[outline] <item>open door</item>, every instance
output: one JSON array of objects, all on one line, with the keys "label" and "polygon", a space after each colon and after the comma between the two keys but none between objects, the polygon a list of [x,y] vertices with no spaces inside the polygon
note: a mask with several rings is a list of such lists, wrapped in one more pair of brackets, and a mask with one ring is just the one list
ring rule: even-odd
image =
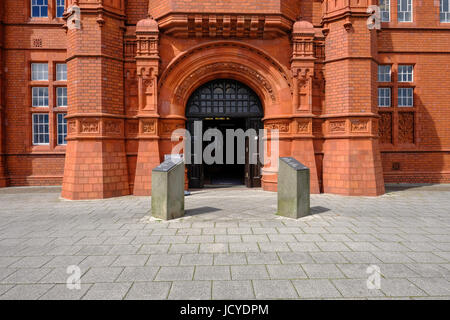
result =
[{"label": "open door", "polygon": [[[204,175],[203,164],[195,164],[194,159],[195,161],[195,157],[194,140],[195,139],[194,132],[194,125],[195,121],[202,121],[202,119],[189,119],[187,122],[187,128],[191,135],[191,164],[187,165],[188,171],[189,184],[189,188],[204,188]],[[203,151],[203,147],[201,150]]]},{"label": "open door", "polygon": [[[246,153],[245,176],[245,185],[249,188],[261,187],[261,173],[262,165],[260,161],[259,155],[260,149],[259,151],[260,146],[259,139],[263,138],[259,136],[259,130],[262,129],[262,122],[260,118],[248,118],[246,125],[247,129],[254,129],[257,133],[256,150],[254,150],[252,154],[249,145],[249,138],[246,138]],[[257,164],[250,164],[250,159],[257,159]]]}]

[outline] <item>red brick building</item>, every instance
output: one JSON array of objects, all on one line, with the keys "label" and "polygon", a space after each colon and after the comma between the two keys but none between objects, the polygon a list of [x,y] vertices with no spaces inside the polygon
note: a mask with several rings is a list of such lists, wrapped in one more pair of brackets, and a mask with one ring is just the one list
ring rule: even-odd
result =
[{"label": "red brick building", "polygon": [[[175,129],[189,127],[194,120],[202,120],[205,127],[261,128],[279,129],[280,156],[293,156],[311,168],[311,191],[353,195],[383,195],[385,182],[416,182],[439,183],[450,182],[450,19],[449,0],[101,0],[1,0],[0,5],[0,186],[63,185],[62,196],[69,199],[86,199],[149,194],[151,189],[150,172],[172,149],[171,133]],[[257,166],[244,165],[233,169],[249,187],[262,185],[265,190],[276,190],[276,172],[260,171]],[[224,168],[200,166],[189,168],[190,183],[196,187],[212,182]],[[366,11],[369,5],[379,5],[381,9],[381,29],[369,28],[371,14]]]}]

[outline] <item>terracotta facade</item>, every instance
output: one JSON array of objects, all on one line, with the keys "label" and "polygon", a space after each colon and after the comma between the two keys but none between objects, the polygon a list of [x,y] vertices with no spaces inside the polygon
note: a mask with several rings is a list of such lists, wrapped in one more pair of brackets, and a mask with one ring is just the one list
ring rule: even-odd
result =
[{"label": "terracotta facade", "polygon": [[[398,22],[397,0],[390,0],[390,22],[382,22],[380,30],[368,28],[368,5],[378,5],[378,0],[194,0],[66,0],[64,17],[57,17],[56,0],[48,0],[48,17],[32,17],[31,0],[3,0],[0,4],[0,186],[52,185],[63,184],[62,197],[69,199],[92,199],[129,195],[149,195],[151,188],[151,170],[170,154],[174,143],[170,138],[172,131],[186,126],[186,105],[192,93],[203,84],[216,79],[234,79],[251,88],[260,98],[264,110],[263,127],[279,130],[280,156],[292,156],[311,168],[311,191],[350,195],[383,195],[385,182],[450,183],[450,23],[439,22],[440,2],[412,0],[412,22]],[[35,114],[48,115],[48,142],[35,144]],[[33,107],[33,87],[48,87],[48,106]],[[48,80],[31,80],[32,63],[48,63]],[[277,173],[263,168],[262,188],[276,191]],[[58,114],[65,116],[67,123],[67,145],[59,143],[60,118]],[[379,65],[390,66],[392,81],[378,82]],[[379,107],[379,87],[391,92],[389,106]],[[399,95],[413,89],[413,105],[399,106]],[[402,66],[413,66],[411,81],[397,81]],[[68,80],[57,79],[57,65],[66,63]],[[59,103],[58,88],[67,87],[67,107]]]}]

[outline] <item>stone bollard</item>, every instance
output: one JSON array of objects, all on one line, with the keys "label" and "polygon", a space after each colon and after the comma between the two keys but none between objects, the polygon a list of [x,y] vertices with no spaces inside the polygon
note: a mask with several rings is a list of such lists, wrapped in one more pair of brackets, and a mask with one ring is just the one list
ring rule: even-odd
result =
[{"label": "stone bollard", "polygon": [[279,164],[278,181],[278,215],[296,219],[310,215],[310,169],[305,166],[293,158],[286,157],[284,158],[280,158]]},{"label": "stone bollard", "polygon": [[168,159],[152,171],[152,194],[151,198],[152,216],[159,219],[168,220],[179,218],[184,216],[184,198],[185,176],[185,168],[184,161],[180,159]]}]

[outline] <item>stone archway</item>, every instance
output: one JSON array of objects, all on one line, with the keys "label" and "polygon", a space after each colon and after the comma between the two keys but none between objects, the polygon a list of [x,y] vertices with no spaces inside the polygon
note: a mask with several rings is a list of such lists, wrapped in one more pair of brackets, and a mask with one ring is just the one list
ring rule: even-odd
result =
[{"label": "stone archway", "polygon": [[[230,79],[238,81],[248,86],[259,96],[264,112],[264,126],[272,128],[283,128],[290,127],[292,112],[292,84],[290,72],[284,68],[281,64],[264,52],[250,45],[231,41],[221,41],[201,45],[181,54],[171,62],[160,77],[158,89],[159,95],[158,111],[160,118],[160,126],[169,130],[163,130],[160,139],[159,149],[166,154],[174,145],[170,140],[170,128],[184,127],[186,119],[185,112],[187,101],[196,88],[214,79]],[[291,145],[290,132],[283,129],[280,135],[280,156],[291,156]],[[262,182],[263,189],[274,190],[276,186],[276,171],[265,172]]]}]

